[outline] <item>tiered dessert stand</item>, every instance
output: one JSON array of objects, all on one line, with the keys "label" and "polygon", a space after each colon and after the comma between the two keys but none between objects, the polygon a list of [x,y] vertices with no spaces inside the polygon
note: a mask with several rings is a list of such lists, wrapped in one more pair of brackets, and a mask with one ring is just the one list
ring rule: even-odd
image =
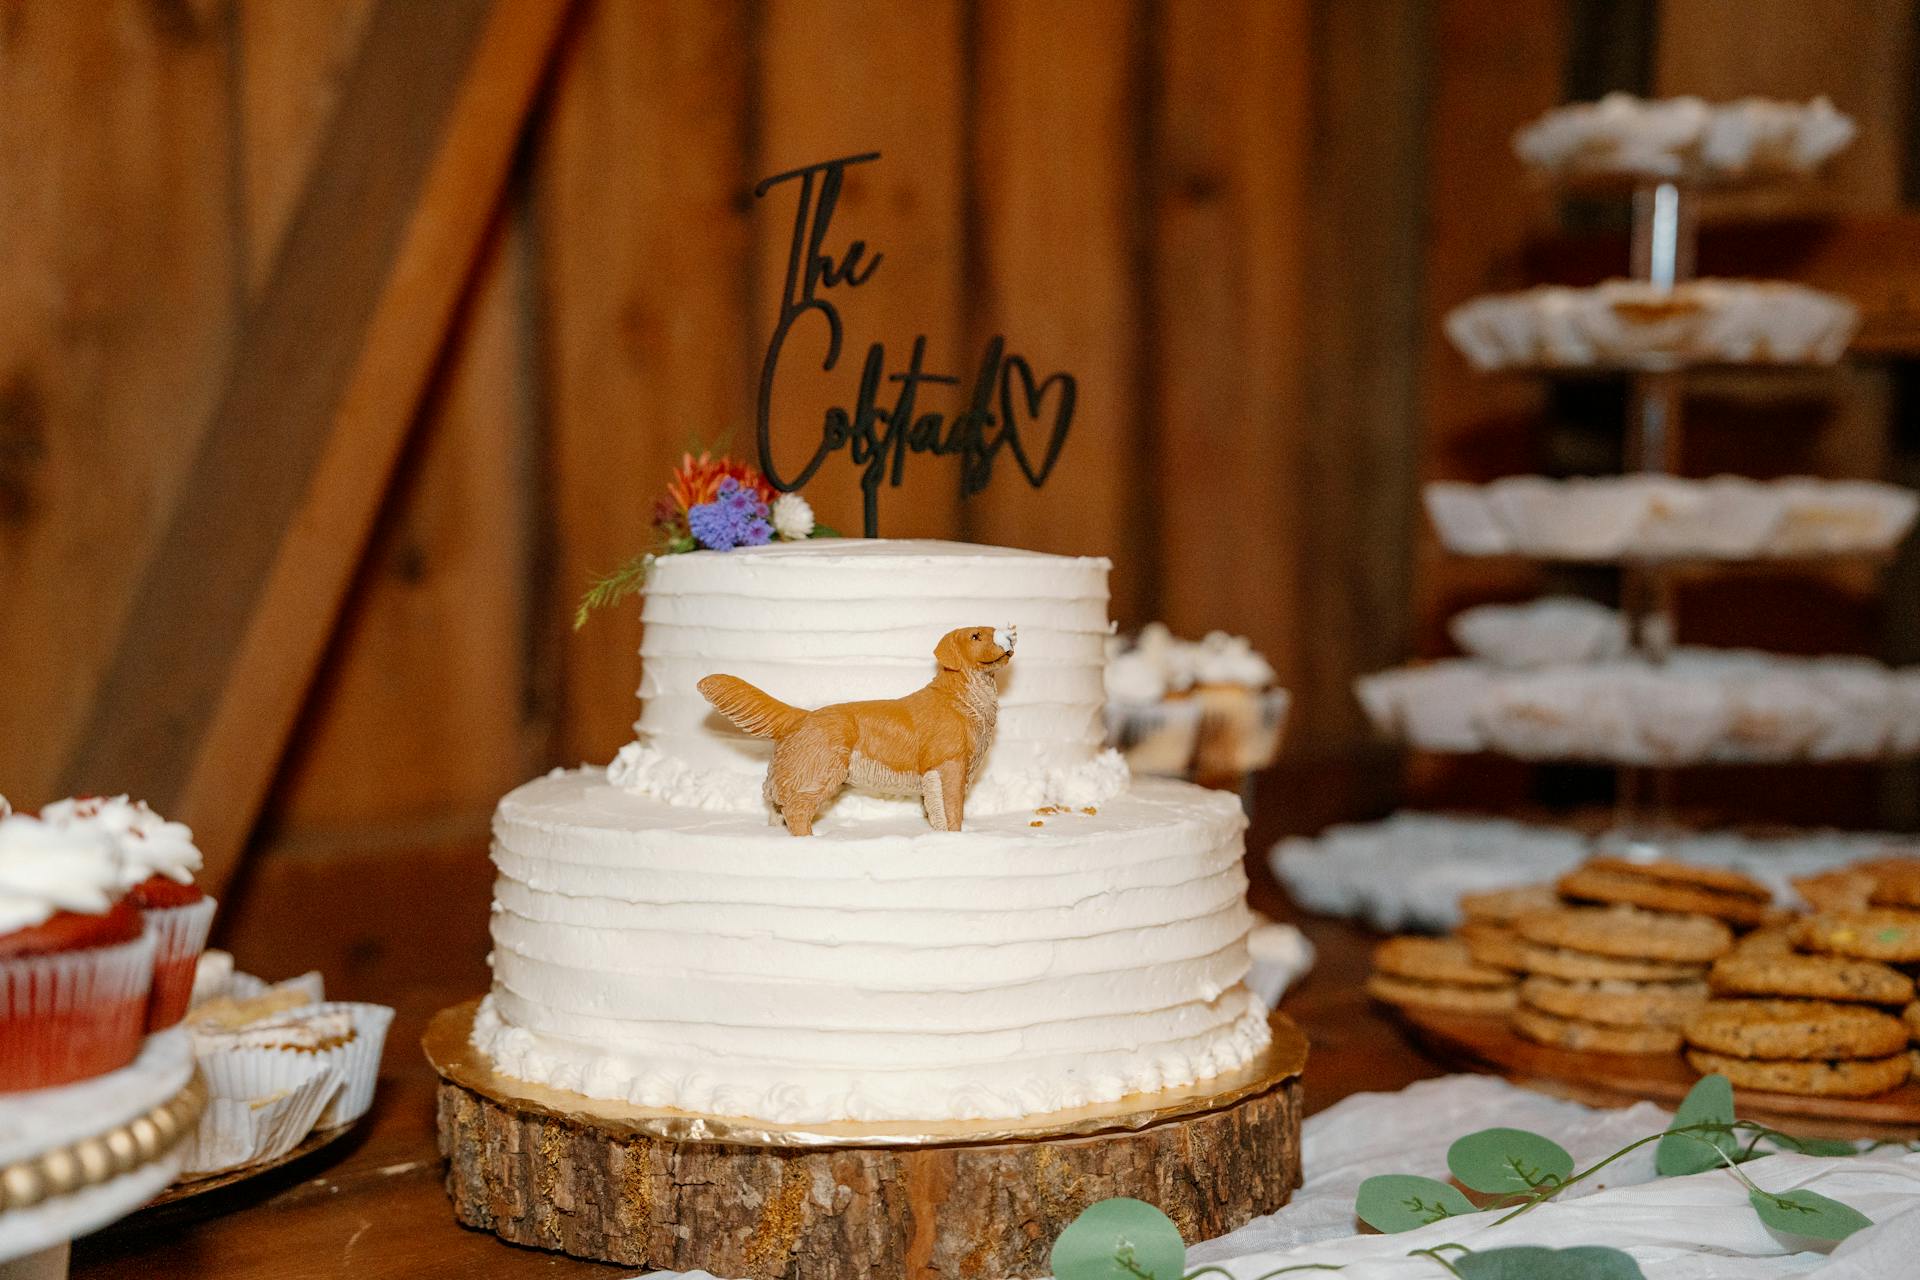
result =
[{"label": "tiered dessert stand", "polygon": [[1472,300],[1448,316],[1448,335],[1478,368],[1544,374],[1581,370],[1623,372],[1631,383],[1625,476],[1579,480],[1514,477],[1488,485],[1430,484],[1424,499],[1443,543],[1451,553],[1616,566],[1626,649],[1604,665],[1511,668],[1464,662],[1409,668],[1361,681],[1360,694],[1377,725],[1421,748],[1600,763],[1620,770],[1616,839],[1630,856],[1657,857],[1672,769],[1695,764],[1887,758],[1920,750],[1920,681],[1860,659],[1781,660],[1674,649],[1673,593],[1677,573],[1725,571],[1743,563],[1887,556],[1914,522],[1916,495],[1881,484],[1800,479],[1762,483],[1726,476],[1703,482],[1676,477],[1685,382],[1694,368],[1818,367],[1838,360],[1858,321],[1847,301],[1790,284],[1694,278],[1696,214],[1702,190],[1803,177],[1847,142],[1852,126],[1825,104],[1657,102],[1613,99],[1554,112],[1516,137],[1516,150],[1552,179],[1572,186],[1632,189],[1631,278],[1582,289],[1549,288]]}]

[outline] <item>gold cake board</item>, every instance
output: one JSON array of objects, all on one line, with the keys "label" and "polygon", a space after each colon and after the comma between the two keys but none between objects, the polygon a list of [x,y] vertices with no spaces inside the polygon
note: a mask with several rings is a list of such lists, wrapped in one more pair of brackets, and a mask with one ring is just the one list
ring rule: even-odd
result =
[{"label": "gold cake board", "polygon": [[440,1011],[422,1041],[438,1075],[438,1134],[457,1218],[514,1242],[627,1265],[747,1278],[786,1277],[827,1280],[1046,1275],[1052,1241],[1088,1205],[1112,1196],[1133,1196],[1161,1207],[1190,1242],[1216,1237],[1283,1205],[1300,1180],[1299,1133],[1306,1039],[1284,1015],[1271,1016],[1272,1043],[1252,1064],[1198,1086],[1013,1121],[786,1125],[644,1107],[591,1098],[503,1077],[469,1043],[477,999]]}]

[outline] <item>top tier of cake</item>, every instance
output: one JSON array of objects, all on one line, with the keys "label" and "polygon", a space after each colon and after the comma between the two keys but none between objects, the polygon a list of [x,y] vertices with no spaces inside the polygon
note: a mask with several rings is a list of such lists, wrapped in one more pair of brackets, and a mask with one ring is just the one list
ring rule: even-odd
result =
[{"label": "top tier of cake", "polygon": [[[758,811],[771,743],[743,736],[712,710],[696,689],[700,678],[718,672],[734,675],[793,705],[809,709],[835,702],[900,697],[925,684],[935,672],[932,650],[942,634],[962,626],[1017,627],[1016,657],[1001,677],[997,732],[983,772],[969,793],[968,813],[991,813],[1052,804],[1095,805],[1127,788],[1126,765],[1102,746],[1108,561],[937,541],[824,539],[663,557],[653,564],[646,591],[638,737],[608,769],[613,783],[672,803],[716,810]],[[829,812],[843,819],[888,815],[918,803],[848,790]]]}]

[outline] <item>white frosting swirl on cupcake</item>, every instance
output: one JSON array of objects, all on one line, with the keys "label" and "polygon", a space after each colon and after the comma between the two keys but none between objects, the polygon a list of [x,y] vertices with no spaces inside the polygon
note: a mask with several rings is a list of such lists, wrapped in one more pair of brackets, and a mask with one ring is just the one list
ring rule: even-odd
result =
[{"label": "white frosting swirl on cupcake", "polygon": [[0,819],[0,936],[36,926],[63,911],[97,915],[107,912],[121,893],[123,867],[117,843],[103,830],[47,822],[29,815],[12,814]]},{"label": "white frosting swirl on cupcake", "polygon": [[88,797],[64,800],[48,805],[41,812],[42,819],[53,826],[101,831],[118,846],[123,865],[122,887],[130,888],[158,875],[183,885],[190,884],[204,862],[187,825],[162,818],[143,801],[133,802],[125,795],[110,797]]}]

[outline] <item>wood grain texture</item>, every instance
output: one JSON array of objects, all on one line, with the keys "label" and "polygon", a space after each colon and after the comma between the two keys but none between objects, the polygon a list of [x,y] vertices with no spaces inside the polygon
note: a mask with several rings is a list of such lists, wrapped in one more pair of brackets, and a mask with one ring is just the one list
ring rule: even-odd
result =
[{"label": "wood grain texture", "polygon": [[606,760],[630,737],[639,677],[639,609],[602,610],[581,632],[567,632],[574,604],[592,577],[617,567],[650,545],[652,502],[684,450],[750,447],[755,343],[749,335],[748,103],[751,32],[742,6],[609,0],[588,6],[560,61],[535,160],[537,295],[543,350],[547,492],[551,576],[534,608],[559,659],[555,685],[561,725],[556,758]]},{"label": "wood grain texture", "polygon": [[630,1265],[747,1277],[864,1280],[1042,1274],[1054,1239],[1086,1207],[1109,1196],[1130,1195],[1160,1206],[1191,1241],[1210,1239],[1280,1206],[1299,1182],[1300,1082],[1293,1079],[1228,1108],[1135,1131],[1075,1139],[950,1147],[809,1149],[755,1148],[618,1135],[558,1116],[513,1108],[447,1081],[440,1086],[437,1111],[440,1149],[449,1162],[448,1187],[459,1220],[517,1242]]},{"label": "wood grain texture", "polygon": [[217,890],[233,867],[290,728],[494,203],[507,162],[566,5],[562,3],[473,3],[430,6],[386,2],[376,13],[316,164],[328,179],[312,186],[296,212],[188,481],[195,500],[177,510],[133,597],[129,623],[94,701],[86,733],[63,773],[67,790],[129,789],[193,824],[208,858],[206,878]]},{"label": "wood grain texture", "polygon": [[0,635],[0,790],[25,807],[58,798],[61,766],[83,732],[89,698],[134,611],[132,594],[143,564],[163,533],[227,366],[241,305],[240,262],[229,231],[235,172],[225,148],[231,44],[218,6],[116,3],[8,5],[0,9],[0,468],[0,592],[6,601]]},{"label": "wood grain texture", "polygon": [[375,8],[375,0],[342,0],[329,4],[290,4],[269,0],[237,0],[234,6],[235,63],[238,81],[232,122],[240,168],[240,196],[235,233],[244,247],[248,294],[256,296],[268,279],[302,192],[314,177],[313,166]]},{"label": "wood grain texture", "polygon": [[[1445,479],[1482,481],[1539,469],[1538,431],[1544,399],[1541,383],[1525,378],[1491,378],[1470,368],[1443,336],[1444,313],[1481,293],[1523,287],[1522,250],[1529,238],[1551,223],[1552,204],[1510,151],[1513,130],[1559,102],[1567,17],[1563,0],[1519,7],[1492,0],[1441,0],[1435,15],[1433,58],[1437,69],[1427,141],[1426,250],[1420,398],[1424,434],[1418,463],[1421,482]],[[1447,556],[1423,516],[1418,522],[1414,582],[1415,652],[1430,655],[1448,652],[1444,622],[1465,606],[1490,599],[1523,598],[1538,590],[1538,573],[1517,564]],[[1456,765],[1442,757],[1415,755],[1410,770],[1410,790],[1430,802],[1451,792]],[[1503,777],[1484,779],[1472,791],[1482,802],[1512,801],[1495,789],[1524,775],[1509,771]]]},{"label": "wood grain texture", "polygon": [[528,699],[524,674],[535,581],[531,563],[534,427],[525,374],[529,344],[523,223],[498,222],[475,269],[471,293],[450,331],[448,351],[421,408],[280,769],[264,819],[265,830],[311,840],[329,831],[351,834],[449,815],[487,813],[499,796],[538,770],[548,751],[543,722]]},{"label": "wood grain texture", "polygon": [[[1079,382],[1075,420],[1057,471],[1042,490],[1032,489],[1003,461],[993,486],[965,502],[962,513],[969,538],[1061,554],[1104,555],[1114,560],[1111,612],[1125,630],[1144,624],[1145,576],[1153,571],[1150,481],[1134,455],[1149,427],[1135,374],[1155,324],[1141,282],[1130,272],[1140,175],[1135,170],[1136,117],[1145,107],[1136,58],[1147,37],[1142,11],[1097,0],[1046,5],[995,0],[971,12],[975,58],[968,217],[975,272],[967,290],[972,307],[969,350],[978,350],[993,334],[1004,334],[1041,369],[1068,369]],[[1058,74],[1059,50],[1074,49],[1074,74]]]},{"label": "wood grain texture", "polygon": [[1286,555],[1298,564],[1297,598],[1280,606],[1294,639],[1281,682],[1294,693],[1295,709],[1287,734],[1290,755],[1333,756],[1366,749],[1374,737],[1351,690],[1356,677],[1402,662],[1409,654],[1414,546],[1421,521],[1417,488],[1420,356],[1427,317],[1420,290],[1427,189],[1427,114],[1436,73],[1431,8],[1388,0],[1324,0],[1314,6],[1313,145],[1307,157],[1312,212],[1301,231],[1305,243],[1304,407],[1280,428],[1297,441],[1291,456]]},{"label": "wood grain texture", "polygon": [[[1152,191],[1154,302],[1159,339],[1153,447],[1138,463],[1153,475],[1158,515],[1158,611],[1177,633],[1194,637],[1216,628],[1246,633],[1288,679],[1300,670],[1299,640],[1288,623],[1308,567],[1293,553],[1310,498],[1303,480],[1304,271],[1311,66],[1306,0],[1271,3],[1166,5],[1152,43],[1160,86],[1155,102]],[[1233,49],[1233,75],[1222,75],[1221,49]]]},{"label": "wood grain texture", "polygon": [[[886,257],[868,284],[832,290],[846,334],[835,371],[820,370],[827,345],[820,326],[797,330],[784,355],[773,402],[774,438],[788,445],[779,455],[788,471],[798,466],[819,438],[823,411],[830,404],[852,409],[869,345],[883,342],[889,375],[907,367],[915,335],[927,336],[926,368],[969,379],[980,355],[965,345],[963,182],[967,96],[962,6],[957,0],[901,5],[878,0],[768,0],[759,29],[753,151],[755,178],[843,156],[879,151],[881,161],[850,168],[826,247],[837,255],[851,240],[862,239]],[[903,485],[880,493],[879,530],[886,537],[953,537],[960,531],[958,461],[923,455],[907,459]],[[754,203],[754,299],[748,324],[757,383],[760,354],[774,325],[792,233],[795,195],[791,182]],[[841,451],[823,466],[806,493],[822,521],[856,536],[863,526],[859,471]],[[966,403],[959,388],[933,388],[920,407],[954,413]]]}]

